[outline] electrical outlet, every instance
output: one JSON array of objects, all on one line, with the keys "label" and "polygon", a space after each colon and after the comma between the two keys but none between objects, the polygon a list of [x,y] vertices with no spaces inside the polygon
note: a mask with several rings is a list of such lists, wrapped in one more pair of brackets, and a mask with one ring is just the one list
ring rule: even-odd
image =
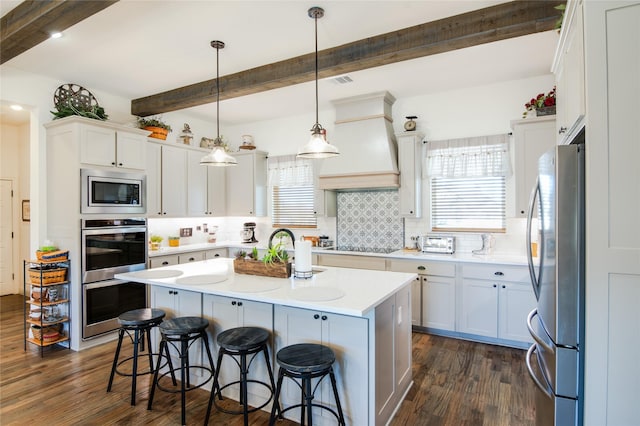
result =
[{"label": "electrical outlet", "polygon": [[180,237],[191,237],[192,235],[192,228],[180,228]]}]

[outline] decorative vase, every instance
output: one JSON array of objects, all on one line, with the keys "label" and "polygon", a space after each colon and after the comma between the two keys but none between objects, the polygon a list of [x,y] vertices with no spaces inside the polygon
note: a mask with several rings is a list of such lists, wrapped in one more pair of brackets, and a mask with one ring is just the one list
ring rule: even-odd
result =
[{"label": "decorative vase", "polygon": [[152,132],[150,136],[148,137],[164,140],[166,140],[168,134],[168,130],[163,128],[152,126],[146,126],[148,127],[144,127],[144,129]]},{"label": "decorative vase", "polygon": [[160,242],[151,242],[151,250],[155,251],[159,250],[160,244]]},{"label": "decorative vase", "polygon": [[541,117],[541,116],[554,115],[556,114],[556,107],[556,105],[552,106],[543,107],[536,109],[536,116]]}]

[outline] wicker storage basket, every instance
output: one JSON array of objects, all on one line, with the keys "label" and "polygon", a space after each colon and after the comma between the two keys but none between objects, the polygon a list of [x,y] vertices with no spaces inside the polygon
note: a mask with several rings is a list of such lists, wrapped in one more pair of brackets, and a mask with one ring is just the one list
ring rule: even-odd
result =
[{"label": "wicker storage basket", "polygon": [[69,252],[60,250],[50,251],[45,251],[37,250],[36,253],[37,260],[50,262],[55,261],[67,261]]},{"label": "wicker storage basket", "polygon": [[55,283],[64,282],[66,278],[67,268],[60,268],[58,269],[41,270],[37,269],[29,269],[28,274],[29,274],[30,282],[38,284],[48,284]]},{"label": "wicker storage basket", "polygon": [[60,335],[60,323],[55,325],[42,327],[37,325],[32,325],[31,328],[34,339],[39,340],[43,339],[43,337],[47,337],[49,341],[58,339]]}]

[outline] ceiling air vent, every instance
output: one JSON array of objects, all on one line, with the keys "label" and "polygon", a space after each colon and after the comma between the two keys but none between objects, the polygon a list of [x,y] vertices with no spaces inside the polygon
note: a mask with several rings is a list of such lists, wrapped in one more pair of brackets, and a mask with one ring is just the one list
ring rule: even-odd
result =
[{"label": "ceiling air vent", "polygon": [[343,76],[338,76],[331,79],[331,81],[335,84],[346,84],[351,83],[353,82],[352,78],[347,75],[341,75]]}]

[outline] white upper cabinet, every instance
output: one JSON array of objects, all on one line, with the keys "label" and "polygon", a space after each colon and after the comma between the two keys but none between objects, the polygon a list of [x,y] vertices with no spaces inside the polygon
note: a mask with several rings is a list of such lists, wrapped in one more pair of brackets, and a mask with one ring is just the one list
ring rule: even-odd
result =
[{"label": "white upper cabinet", "polygon": [[188,155],[187,179],[188,185],[187,189],[188,213],[189,216],[224,216],[226,213],[226,176],[224,167],[212,167],[200,165],[200,159],[206,154],[201,151],[189,150]]},{"label": "white upper cabinet", "polygon": [[248,152],[236,152],[232,154],[237,160],[237,165],[224,168],[226,171],[226,184],[227,216],[255,216],[259,217],[267,215],[267,153],[255,150]]},{"label": "white upper cabinet", "polygon": [[148,156],[147,179],[147,217],[183,217],[187,215],[187,150],[176,146],[152,143],[148,143],[146,148]]},{"label": "white upper cabinet", "polygon": [[400,172],[400,187],[398,191],[400,203],[400,214],[405,217],[420,218],[422,203],[421,197],[422,189],[422,162],[424,155],[424,145],[423,141],[424,135],[414,132],[404,132],[396,135],[398,146],[398,165]]},{"label": "white upper cabinet", "polygon": [[[535,185],[538,173],[538,160],[541,155],[556,145],[555,130],[555,115],[511,121],[513,134],[515,161],[514,167],[515,187],[515,211],[513,217],[526,218],[531,191]],[[537,211],[533,214],[537,216]]]},{"label": "white upper cabinet", "polygon": [[573,133],[578,124],[585,116],[585,79],[583,13],[582,0],[567,3],[563,25],[567,30],[562,32],[556,52],[552,69],[556,76],[556,109],[557,119],[556,126],[558,143],[562,143],[567,137]]},{"label": "white upper cabinet", "polygon": [[80,132],[80,163],[100,166],[144,170],[146,166],[146,149],[145,147],[147,139],[145,134],[140,134],[140,131],[130,132],[126,130],[119,130],[109,127],[82,125]]}]

